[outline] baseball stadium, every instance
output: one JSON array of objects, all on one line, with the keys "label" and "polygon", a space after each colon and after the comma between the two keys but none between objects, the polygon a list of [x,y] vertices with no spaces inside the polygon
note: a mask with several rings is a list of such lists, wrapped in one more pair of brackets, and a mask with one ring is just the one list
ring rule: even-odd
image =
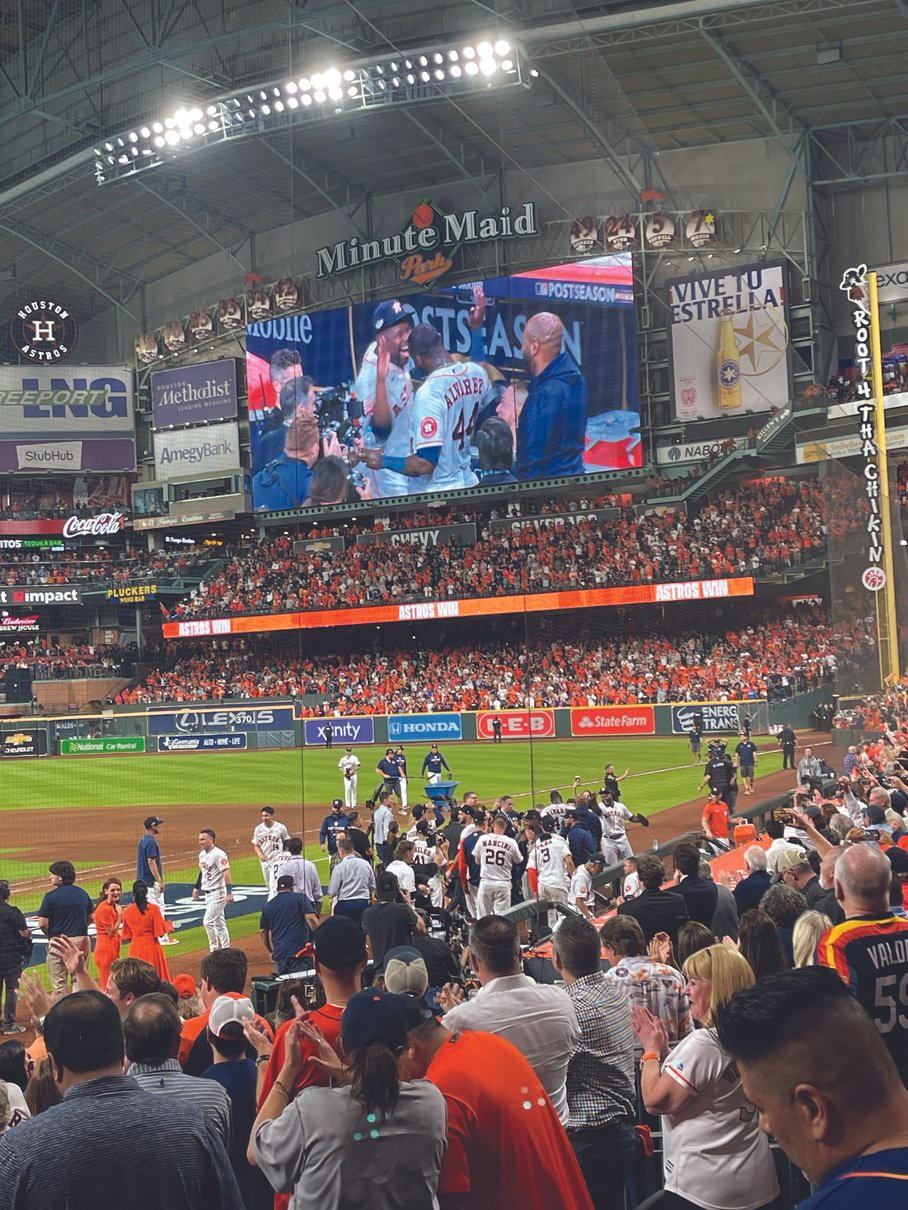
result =
[{"label": "baseball stadium", "polygon": [[[75,1157],[93,1148],[83,1097],[118,1096],[124,1132],[156,1094],[195,1103],[184,1164],[156,1116],[162,1168],[136,1203],[193,1207],[399,1206],[393,1182],[413,1182],[413,1207],[711,1210],[894,1208],[908,1178],[908,900],[908,629],[908,236],[904,233],[908,12],[901,0],[690,0],[578,7],[569,0],[344,0],[148,0],[9,0],[0,27],[0,983],[0,1135],[0,1209],[74,1207],[130,1186],[118,1160],[88,1175]],[[52,1187],[36,1156],[67,1174]]]}]

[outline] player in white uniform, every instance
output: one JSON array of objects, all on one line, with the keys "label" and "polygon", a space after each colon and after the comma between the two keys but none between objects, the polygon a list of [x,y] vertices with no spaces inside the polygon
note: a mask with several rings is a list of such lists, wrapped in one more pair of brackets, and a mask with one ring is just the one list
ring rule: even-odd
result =
[{"label": "player in white uniform", "polygon": [[592,879],[603,870],[604,864],[604,858],[600,855],[594,855],[585,864],[577,869],[572,878],[571,883],[570,898],[571,904],[587,918],[592,919],[595,914],[596,897]]},{"label": "player in white uniform", "polygon": [[[366,423],[364,438],[365,449],[359,451],[359,460],[366,463],[374,473],[372,477],[375,497],[390,497],[408,494],[412,489],[411,482],[403,470],[403,464],[411,452],[410,411],[413,400],[413,388],[410,375],[409,335],[416,314],[412,307],[397,300],[387,300],[376,307],[371,321],[377,339],[368,346],[352,391],[363,404]],[[396,461],[394,468],[387,464],[383,470],[382,458]]]},{"label": "player in white uniform", "polygon": [[[538,836],[530,853],[527,867],[531,888],[538,897],[552,903],[569,904],[570,879],[574,868],[568,844],[557,832],[544,832]],[[550,910],[548,917],[549,927],[554,927],[558,919],[558,913]]]},{"label": "player in white uniform", "polygon": [[600,803],[603,834],[600,846],[607,865],[616,864],[633,855],[633,850],[627,835],[626,824],[628,820],[638,819],[624,804],[613,799],[611,795],[607,793],[602,795]]},{"label": "player in white uniform", "polygon": [[338,767],[344,776],[344,800],[346,808],[355,809],[357,804],[358,771],[361,765],[359,758],[354,755],[351,748],[347,747],[345,753],[338,762]]},{"label": "player in white uniform", "polygon": [[503,816],[495,816],[492,825],[492,832],[481,836],[473,851],[473,860],[479,865],[480,879],[477,897],[477,918],[501,913],[511,906],[512,868],[522,862],[522,855],[516,841],[506,835],[508,820]]},{"label": "player in white uniform", "polygon": [[225,906],[233,901],[229,860],[225,852],[216,846],[216,834],[214,830],[205,828],[199,832],[199,878],[191,898],[198,900],[201,892],[205,897],[206,906],[203,922],[208,938],[210,951],[231,946],[225,919]]},{"label": "player in white uniform", "polygon": [[276,894],[276,882],[277,878],[276,859],[282,850],[284,841],[289,839],[289,833],[286,826],[274,819],[275,809],[266,805],[261,812],[261,821],[254,830],[251,842],[260,862],[263,878],[268,889],[268,900],[272,899]]}]

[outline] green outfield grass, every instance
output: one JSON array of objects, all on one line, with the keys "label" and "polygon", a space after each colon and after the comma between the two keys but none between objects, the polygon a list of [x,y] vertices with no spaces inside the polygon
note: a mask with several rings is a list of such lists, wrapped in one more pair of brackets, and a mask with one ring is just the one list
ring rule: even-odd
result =
[{"label": "green outfield grass", "polygon": [[[0,788],[0,811],[16,811],[68,807],[162,807],[172,804],[207,806],[225,804],[324,804],[342,793],[342,779],[336,765],[342,750],[305,749],[235,753],[191,753],[161,756],[62,758],[5,763]],[[632,776],[621,786],[632,809],[648,814],[695,798],[701,773],[691,760],[685,737],[611,740],[512,741],[495,746],[488,742],[451,744],[443,749],[461,794],[470,788],[485,800],[510,792],[523,808],[547,796],[551,788],[569,789],[575,774],[587,785],[599,784],[604,764],[612,761],[620,774],[629,766]],[[379,782],[373,770],[382,750],[375,746],[356,750],[362,761],[358,795],[362,802]],[[423,795],[419,769],[428,746],[410,744],[410,803]],[[759,758],[758,776],[780,769],[780,754],[774,749]],[[2,838],[15,844],[14,835]]]}]

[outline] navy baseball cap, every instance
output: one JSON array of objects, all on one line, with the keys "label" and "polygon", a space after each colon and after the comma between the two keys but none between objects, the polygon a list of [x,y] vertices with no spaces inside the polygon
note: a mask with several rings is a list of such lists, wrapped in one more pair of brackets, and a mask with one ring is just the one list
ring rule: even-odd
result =
[{"label": "navy baseball cap", "polygon": [[416,313],[413,307],[395,299],[381,302],[374,310],[372,316],[372,326],[375,333],[384,331],[402,322],[406,322],[411,325],[415,323]]},{"label": "navy baseball cap", "polygon": [[147,828],[163,824],[164,820],[159,817],[153,815],[146,818],[144,822],[144,827]]},{"label": "navy baseball cap", "polygon": [[365,935],[360,926],[356,925],[351,918],[342,916],[332,916],[325,920],[316,931],[313,942],[313,950],[315,958],[319,964],[330,969],[343,969],[353,967],[365,959]]},{"label": "navy baseball cap", "polygon": [[403,1051],[407,1042],[407,1018],[403,996],[373,988],[355,994],[347,1003],[341,1020],[341,1035],[346,1052],[363,1048],[377,1042],[382,1043],[395,1053]]}]

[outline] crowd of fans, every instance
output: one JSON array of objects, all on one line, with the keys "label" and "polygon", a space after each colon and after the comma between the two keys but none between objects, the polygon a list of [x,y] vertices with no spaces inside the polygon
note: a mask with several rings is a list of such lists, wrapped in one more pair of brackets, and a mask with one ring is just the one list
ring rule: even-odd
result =
[{"label": "crowd of fans", "polygon": [[289,655],[264,648],[251,639],[235,639],[216,647],[209,644],[174,649],[179,658],[170,668],[159,664],[138,686],[121,691],[116,704],[284,696],[322,699],[304,706],[304,713],[321,714],[327,705],[342,714],[595,705],[600,704],[779,697],[818,687],[851,662],[861,663],[872,649],[872,639],[864,628],[831,625],[819,606],[798,606],[752,626],[720,633],[655,631],[643,637],[528,638],[524,641],[448,646],[422,650],[388,649],[353,656]]},{"label": "crowd of fans", "polygon": [[815,481],[772,478],[748,483],[715,494],[695,518],[676,508],[642,515],[625,506],[614,520],[589,517],[519,524],[509,531],[492,533],[481,521],[476,543],[468,546],[443,538],[434,546],[417,540],[361,546],[349,544],[342,560],[333,552],[296,551],[290,534],[254,544],[235,554],[172,612],[174,619],[333,608],[427,599],[500,596],[559,589],[615,586],[750,574],[763,577],[811,564],[824,557],[828,536],[859,532],[862,514],[859,506],[827,514],[823,488]]},{"label": "crowd of fans", "polygon": [[45,556],[38,553],[0,551],[0,584],[14,586],[95,583],[99,585],[125,583],[145,583],[159,579],[169,581],[192,575],[213,556],[203,548],[170,550],[158,548],[152,550],[128,546],[124,548],[114,547],[100,547]]}]

